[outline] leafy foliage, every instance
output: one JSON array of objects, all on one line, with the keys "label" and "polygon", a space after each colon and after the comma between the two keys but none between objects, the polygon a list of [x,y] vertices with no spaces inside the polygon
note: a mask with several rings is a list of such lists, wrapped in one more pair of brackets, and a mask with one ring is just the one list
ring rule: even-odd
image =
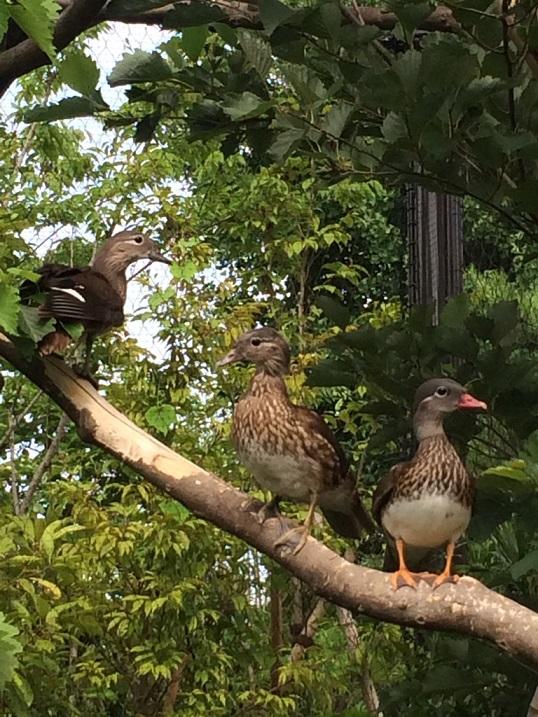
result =
[{"label": "leafy foliage", "polygon": [[[218,136],[226,150],[245,144],[265,162],[301,152],[322,158],[329,172],[366,178],[382,175],[389,182],[417,181],[429,187],[467,194],[501,211],[530,236],[535,232],[534,196],[538,184],[535,139],[536,76],[531,51],[524,38],[535,38],[537,19],[529,0],[517,4],[509,21],[498,10],[485,15],[474,3],[459,4],[451,10],[464,32],[412,34],[432,8],[406,0],[394,5],[397,24],[394,36],[364,24],[334,0],[322,0],[310,5],[289,6],[276,0],[268,0],[260,6],[261,30],[234,30],[224,25],[222,9],[202,2],[193,7],[174,6],[164,17],[164,27],[182,28],[182,38],[174,37],[163,45],[161,53],[137,50],[120,60],[108,79],[112,85],[131,84],[126,110],[136,122],[153,117],[152,133],[161,119],[182,117],[193,138]],[[58,118],[57,114],[30,114],[31,121]]]}]

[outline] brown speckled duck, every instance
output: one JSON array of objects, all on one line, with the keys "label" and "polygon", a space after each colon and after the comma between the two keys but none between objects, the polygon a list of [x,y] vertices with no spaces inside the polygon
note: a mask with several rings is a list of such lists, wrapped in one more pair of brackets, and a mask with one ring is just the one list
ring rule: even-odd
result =
[{"label": "brown speckled duck", "polygon": [[372,530],[375,526],[361,504],[347,458],[330,429],[319,414],[305,407],[294,405],[289,398],[283,376],[289,371],[290,353],[288,343],[272,328],[260,328],[245,333],[235,343],[232,349],[218,364],[223,366],[237,362],[249,362],[255,365],[256,371],[249,388],[235,406],[233,421],[233,441],[242,462],[251,472],[255,481],[261,488],[271,492],[274,497],[259,513],[262,521],[277,509],[281,498],[310,504],[308,514],[303,526],[288,531],[277,541],[277,545],[285,545],[293,534],[299,534],[300,540],[294,551],[298,553],[306,543],[314,517],[315,508],[319,505],[325,517],[337,533],[347,538],[359,538],[363,530]]}]

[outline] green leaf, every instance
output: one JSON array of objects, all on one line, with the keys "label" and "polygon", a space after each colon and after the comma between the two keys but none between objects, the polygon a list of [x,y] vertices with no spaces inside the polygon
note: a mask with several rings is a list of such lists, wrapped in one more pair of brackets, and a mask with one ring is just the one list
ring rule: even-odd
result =
[{"label": "green leaf", "polygon": [[306,133],[305,130],[297,128],[292,128],[279,133],[271,146],[269,152],[276,162],[282,161],[294,145],[304,138]]},{"label": "green leaf", "polygon": [[382,134],[387,141],[393,143],[408,137],[408,130],[404,118],[395,112],[389,112],[382,123]]},{"label": "green leaf", "polygon": [[237,31],[241,48],[249,65],[255,69],[262,79],[266,78],[272,65],[272,55],[271,46],[264,40],[260,36],[246,30],[241,29]]},{"label": "green leaf", "polygon": [[5,615],[0,611],[0,689],[3,689],[7,682],[12,679],[14,671],[17,665],[17,656],[22,650],[22,646],[16,637],[19,633],[18,629],[6,621]]},{"label": "green leaf", "polygon": [[166,499],[158,503],[162,513],[175,518],[182,522],[192,517],[191,511],[185,506],[177,501]]},{"label": "green leaf", "polygon": [[302,101],[307,105],[319,104],[327,99],[327,90],[318,76],[312,71],[305,67],[293,66],[290,65],[281,69],[286,79],[290,82]]},{"label": "green leaf", "polygon": [[62,326],[69,335],[75,342],[80,339],[84,332],[84,327],[82,323],[76,322],[62,322]]},{"label": "green leaf", "polygon": [[294,9],[287,6],[277,0],[259,0],[259,11],[261,19],[265,29],[270,36],[273,33],[275,29],[289,20],[295,13]]},{"label": "green leaf", "polygon": [[[31,686],[25,677],[24,677],[18,672],[14,672],[12,679],[17,691],[22,699],[25,706],[29,707],[33,704],[34,696],[33,691]],[[28,714],[25,712],[19,712],[19,714]]]},{"label": "green leaf", "polygon": [[200,55],[208,35],[208,25],[201,25],[199,26],[187,27],[182,30],[181,46],[191,61],[196,61]]},{"label": "green leaf", "polygon": [[60,5],[54,0],[19,0],[15,3],[9,5],[9,13],[18,26],[42,49],[53,62],[56,55],[56,50],[53,44],[53,34],[55,22],[60,11]]},{"label": "green leaf", "polygon": [[538,571],[538,550],[533,550],[511,566],[510,571],[513,578],[517,580],[532,571],[534,572]]},{"label": "green leaf", "polygon": [[463,324],[469,313],[469,299],[464,293],[449,300],[443,309],[440,316],[440,323],[442,326],[461,329]]},{"label": "green leaf", "polygon": [[237,39],[237,31],[233,28],[223,23],[219,22],[212,23],[214,29],[226,43],[233,47],[236,45]]},{"label": "green leaf", "polygon": [[55,540],[55,532],[58,525],[59,521],[54,521],[48,525],[42,533],[40,541],[40,545],[50,562],[50,560],[54,552]]},{"label": "green leaf", "polygon": [[149,426],[154,428],[161,433],[167,433],[174,422],[176,418],[176,412],[174,407],[168,404],[164,404],[159,406],[154,406],[147,410],[145,414],[145,419]]},{"label": "green leaf", "polygon": [[521,482],[530,482],[531,480],[525,470],[526,465],[524,460],[517,459],[505,465],[489,467],[483,473],[483,475],[499,476],[509,478],[509,479]]},{"label": "green leaf", "polygon": [[121,60],[116,64],[108,78],[109,84],[114,87],[115,86],[144,82],[156,82],[170,78],[172,75],[172,70],[162,56],[155,52],[150,53],[142,50],[137,50],[133,53],[129,54],[124,54]]},{"label": "green leaf", "polygon": [[17,288],[11,285],[5,284],[0,284],[0,326],[6,331],[11,334],[18,334],[17,328],[19,311],[19,294]]},{"label": "green leaf", "polygon": [[494,341],[501,343],[507,338],[509,334],[515,330],[519,322],[519,313],[517,301],[501,301],[494,305],[489,312],[489,316],[494,322],[494,327],[492,333],[492,337]]},{"label": "green leaf", "polygon": [[420,25],[423,20],[431,14],[432,8],[430,4],[426,2],[412,2],[404,1],[388,3],[393,10],[405,31],[408,33],[413,31]]},{"label": "green leaf", "polygon": [[34,107],[24,113],[24,120],[29,123],[36,122],[48,122],[85,116],[91,116],[110,109],[108,105],[86,97],[69,97],[61,100],[57,103],[50,105],[43,105]]},{"label": "green leaf", "polygon": [[264,100],[250,92],[244,92],[228,104],[223,106],[223,110],[235,121],[243,120],[261,115],[267,111],[272,105],[271,101]]},{"label": "green leaf", "polygon": [[7,30],[9,19],[9,10],[7,6],[4,2],[0,2],[0,42],[1,42]]},{"label": "green leaf", "polygon": [[323,295],[318,297],[317,297],[315,302],[332,324],[344,329],[350,323],[350,314],[348,309],[340,301],[333,297],[328,295]]},{"label": "green leaf", "polygon": [[27,306],[20,306],[20,310],[19,323],[22,333],[31,337],[34,343],[38,343],[43,337],[52,331],[54,331],[55,325],[52,320],[45,321],[39,317],[39,311],[37,307]]},{"label": "green leaf", "polygon": [[332,0],[327,0],[319,6],[319,12],[322,22],[330,37],[335,42],[339,41],[340,29],[342,21],[342,14],[339,3]]},{"label": "green leaf", "polygon": [[357,382],[357,378],[355,374],[348,370],[339,360],[325,359],[311,369],[309,373],[307,384],[311,386],[327,387],[344,386],[352,388],[356,386]]},{"label": "green leaf", "polygon": [[329,112],[324,118],[322,125],[322,129],[336,139],[340,137],[346,125],[348,120],[354,109],[353,105],[342,101],[332,107]]},{"label": "green leaf", "polygon": [[70,52],[61,64],[58,75],[59,79],[80,94],[87,96],[91,96],[97,85],[100,75],[99,70],[95,61],[86,55],[80,50],[74,52]]},{"label": "green leaf", "polygon": [[472,690],[473,686],[469,684],[468,676],[462,674],[462,670],[446,665],[439,665],[434,667],[426,675],[422,688],[425,693],[450,693],[455,690],[462,689],[466,691]]}]

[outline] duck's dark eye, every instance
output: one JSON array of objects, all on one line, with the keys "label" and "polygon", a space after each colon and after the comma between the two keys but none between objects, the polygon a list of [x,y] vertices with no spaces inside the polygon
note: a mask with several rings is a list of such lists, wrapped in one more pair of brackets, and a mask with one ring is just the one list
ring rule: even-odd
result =
[{"label": "duck's dark eye", "polygon": [[435,395],[439,397],[444,397],[448,395],[449,391],[446,387],[441,386],[436,390]]},{"label": "duck's dark eye", "polygon": [[144,238],[142,235],[138,235],[134,237],[133,240],[136,244],[142,244],[144,240]]},{"label": "duck's dark eye", "polygon": [[261,344],[261,340],[258,338],[252,338],[251,341],[251,345],[256,347],[260,345]]}]

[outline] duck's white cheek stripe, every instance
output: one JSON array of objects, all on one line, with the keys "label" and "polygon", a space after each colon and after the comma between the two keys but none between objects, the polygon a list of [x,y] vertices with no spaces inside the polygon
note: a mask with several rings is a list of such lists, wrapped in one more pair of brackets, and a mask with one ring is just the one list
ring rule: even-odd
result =
[{"label": "duck's white cheek stripe", "polygon": [[60,291],[69,294],[79,301],[83,303],[87,303],[84,297],[78,292],[74,289],[70,288],[66,288],[54,287],[51,289],[55,291]]}]

